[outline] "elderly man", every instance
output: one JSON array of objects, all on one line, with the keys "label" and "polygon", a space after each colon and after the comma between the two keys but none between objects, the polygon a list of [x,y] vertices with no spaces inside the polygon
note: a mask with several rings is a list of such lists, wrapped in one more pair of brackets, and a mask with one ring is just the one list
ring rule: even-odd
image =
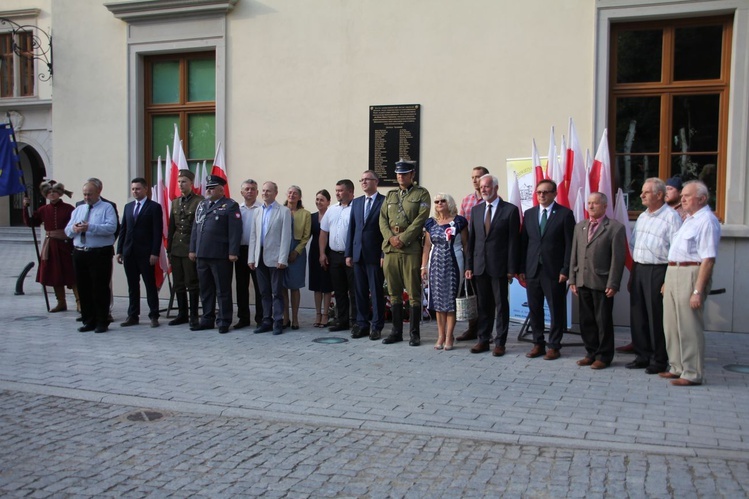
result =
[{"label": "elderly man", "polygon": [[381,264],[383,236],[379,228],[379,214],[385,197],[377,192],[379,178],[373,170],[367,170],[362,173],[360,181],[364,194],[352,201],[351,216],[345,256],[347,266],[353,268],[358,331],[352,332],[352,338],[361,338],[369,336],[370,340],[379,340],[384,326],[385,301],[384,296],[384,276]]},{"label": "elderly man", "polygon": [[129,303],[127,320],[120,324],[121,328],[139,324],[140,306],[140,280],[142,279],[146,290],[151,328],[159,327],[159,300],[154,267],[158,261],[162,246],[163,234],[163,212],[160,204],[147,198],[148,186],[144,178],[138,177],[131,180],[131,190],[134,200],[125,205],[117,248],[116,260],[119,264],[123,264],[129,288]]},{"label": "elderly man", "polygon": [[577,361],[577,366],[589,366],[594,370],[606,369],[611,363],[615,354],[614,341],[613,310],[614,295],[618,292],[623,272],[626,253],[626,238],[624,226],[615,220],[610,220],[605,214],[608,200],[604,193],[597,192],[590,194],[587,204],[590,218],[575,225],[570,264],[570,289],[579,299],[579,315],[581,334],[586,350],[585,358]]},{"label": "elderly man", "polygon": [[410,346],[420,346],[420,322],[422,310],[420,265],[423,246],[422,241],[424,225],[429,215],[431,200],[429,192],[424,188],[414,183],[415,171],[415,162],[401,160],[396,165],[395,172],[399,187],[389,191],[380,211],[379,224],[383,238],[384,264],[384,273],[391,301],[392,327],[390,334],[382,340],[385,345],[403,341],[403,289],[407,291],[410,303]]},{"label": "elderly man", "polygon": [[629,287],[630,297],[630,319],[632,340],[636,356],[635,360],[624,366],[630,369],[645,369],[647,374],[655,374],[665,371],[668,365],[668,359],[663,328],[663,298],[661,292],[666,272],[671,238],[681,225],[681,220],[677,212],[665,203],[666,184],[658,178],[648,178],[643,185],[640,197],[646,209],[638,218],[633,230],[630,245],[634,263],[630,275]]},{"label": "elderly man", "polygon": [[[480,190],[484,202],[472,208],[466,264],[465,279],[473,279],[478,301],[478,342],[470,349],[471,353],[477,354],[491,350],[493,356],[498,357],[505,355],[509,324],[509,283],[518,271],[519,263],[520,221],[519,212],[516,206],[503,201],[498,195],[498,178],[492,175],[483,175],[480,180]],[[492,333],[496,318],[496,331],[492,339]],[[494,347],[489,347],[493,341]]]},{"label": "elderly man", "polygon": [[109,323],[110,285],[113,264],[112,259],[114,252],[113,246],[118,223],[116,212],[112,204],[101,199],[101,184],[90,181],[83,185],[84,203],[76,207],[65,229],[66,235],[73,240],[74,248],[73,259],[80,300],[83,325],[77,330],[81,332],[94,331],[99,334],[107,332]]},{"label": "elderly man", "polygon": [[[228,334],[233,314],[231,286],[232,278],[232,266],[238,259],[242,228],[241,216],[238,204],[230,198],[224,197],[226,180],[216,175],[209,175],[206,179],[206,190],[208,198],[201,202],[195,216],[195,221],[192,231],[189,258],[197,263],[203,314],[200,323],[190,330],[209,330],[218,325],[220,334]],[[218,301],[218,317],[216,313],[216,301]]]},{"label": "elderly man", "polygon": [[265,182],[262,186],[261,196],[264,203],[254,217],[254,225],[250,233],[248,263],[250,269],[256,271],[262,300],[263,318],[261,324],[252,332],[256,334],[272,331],[275,336],[283,333],[283,281],[288,262],[292,233],[292,218],[290,210],[276,202],[279,187],[273,182]]},{"label": "elderly man", "polygon": [[192,327],[197,327],[199,323],[199,284],[196,263],[189,258],[191,234],[198,206],[204,198],[202,195],[194,193],[193,188],[195,176],[190,170],[179,170],[178,181],[181,196],[173,200],[170,215],[166,249],[169,256],[172,272],[175,295],[178,306],[178,315],[167,324],[171,326],[188,323]]},{"label": "elderly man", "polygon": [[255,222],[254,218],[263,205],[258,199],[258,185],[255,180],[247,179],[241,185],[241,194],[244,200],[240,207],[243,226],[239,260],[234,265],[236,284],[236,294],[238,322],[234,325],[234,329],[239,329],[250,325],[250,298],[249,287],[251,279],[254,287],[255,303],[255,325],[260,326],[263,316],[262,300],[256,272],[248,267],[249,241],[252,228]]},{"label": "elderly man", "polygon": [[[464,197],[460,205],[459,214],[466,218],[470,225],[471,217],[471,212],[474,206],[475,206],[483,201],[480,190],[480,180],[482,176],[489,174],[489,170],[482,166],[477,166],[472,169],[471,179],[473,187],[473,191]],[[473,319],[468,322],[468,329],[460,335],[455,338],[456,341],[469,341],[477,339],[477,319]]]},{"label": "elderly man", "polygon": [[[352,181],[348,179],[343,179],[336,182],[335,193],[338,203],[330,207],[320,223],[319,249],[320,253],[319,263],[323,269],[329,269],[330,277],[335,295],[336,307],[336,322],[328,329],[333,332],[348,330],[356,317],[356,306],[353,268],[346,265],[345,253],[351,218],[351,205],[354,195],[354,186]],[[352,335],[358,336],[359,326],[354,324]],[[331,248],[327,253],[326,247]]]},{"label": "elderly man", "polygon": [[661,377],[671,379],[671,384],[678,386],[702,385],[704,378],[704,320],[703,316],[705,300],[710,290],[712,275],[721,235],[720,224],[708,205],[708,188],[702,181],[690,181],[684,184],[681,196],[683,208],[687,216],[679,230],[672,236],[664,285],[664,328],[670,368],[668,372],[659,373]]}]

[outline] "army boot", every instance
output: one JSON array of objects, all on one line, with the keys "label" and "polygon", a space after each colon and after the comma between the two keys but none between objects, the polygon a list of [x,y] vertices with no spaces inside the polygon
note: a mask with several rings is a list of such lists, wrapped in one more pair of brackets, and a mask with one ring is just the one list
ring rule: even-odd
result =
[{"label": "army boot", "polygon": [[185,291],[174,293],[177,300],[178,309],[178,313],[176,317],[172,320],[168,322],[169,326],[184,324],[188,322],[188,297]]},{"label": "army boot", "polygon": [[198,310],[199,310],[200,300],[199,290],[189,290],[189,322],[190,328],[194,327],[198,327],[200,324],[200,320]]},{"label": "army boot", "polygon": [[390,334],[382,340],[382,344],[390,344],[403,341],[403,306],[402,302],[397,304],[392,304],[391,308],[392,320],[392,328]]},{"label": "army boot", "polygon": [[410,337],[409,346],[420,346],[420,323],[422,310],[420,306],[411,306],[410,311]]}]

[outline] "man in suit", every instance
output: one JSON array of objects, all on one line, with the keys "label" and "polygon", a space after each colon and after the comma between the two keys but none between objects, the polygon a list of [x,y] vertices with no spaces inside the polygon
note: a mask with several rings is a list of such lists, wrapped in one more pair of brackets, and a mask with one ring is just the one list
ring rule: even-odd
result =
[{"label": "man in suit", "polygon": [[[238,260],[242,230],[242,221],[238,203],[224,196],[226,180],[216,175],[208,175],[206,179],[206,192],[209,197],[200,203],[197,210],[191,236],[189,259],[197,262],[197,268],[203,314],[199,324],[190,328],[195,331],[211,329],[218,325],[220,334],[228,333],[232,318],[232,292],[231,288],[233,263]],[[218,317],[216,313],[216,303],[218,299]]]},{"label": "man in suit", "polygon": [[253,284],[255,300],[255,325],[260,326],[263,316],[261,295],[256,272],[250,269],[248,265],[249,243],[250,234],[253,226],[256,212],[262,207],[262,203],[258,200],[258,183],[252,179],[247,179],[241,185],[241,194],[244,200],[240,205],[243,227],[239,259],[234,265],[236,284],[236,297],[238,322],[234,325],[234,329],[239,329],[250,325],[250,298],[249,287],[251,279]]},{"label": "man in suit", "polygon": [[290,210],[276,202],[279,187],[273,182],[265,182],[262,186],[261,195],[264,204],[255,214],[253,228],[250,233],[248,252],[248,264],[251,270],[255,270],[258,280],[262,299],[263,319],[261,324],[253,331],[257,334],[272,331],[275,336],[283,333],[283,283],[285,271],[287,267],[292,234],[292,219]]},{"label": "man in suit", "polygon": [[570,288],[575,295],[579,297],[579,315],[581,334],[586,350],[586,356],[576,363],[580,366],[589,366],[595,370],[605,369],[612,362],[615,351],[613,320],[612,316],[614,296],[619,289],[622,276],[626,252],[626,244],[625,227],[620,223],[605,216],[608,200],[604,193],[596,192],[590,195],[587,202],[589,219],[578,223],[575,228],[570,264]]},{"label": "man in suit", "polygon": [[119,264],[123,264],[129,288],[129,297],[128,318],[119,326],[127,327],[139,324],[140,306],[140,279],[142,278],[146,291],[151,328],[159,327],[159,300],[154,267],[158,261],[162,245],[163,231],[163,213],[160,204],[147,198],[148,188],[146,180],[140,176],[131,180],[131,190],[134,200],[125,205],[117,248],[116,260]]},{"label": "man in suit", "polygon": [[346,265],[353,268],[358,330],[352,332],[352,338],[361,338],[369,336],[370,340],[380,339],[384,323],[385,302],[384,297],[384,276],[381,264],[383,237],[379,227],[379,215],[384,198],[377,190],[379,178],[373,170],[363,171],[360,181],[364,195],[353,200],[346,250]]},{"label": "man in suit", "polygon": [[[566,303],[566,284],[569,274],[569,265],[575,222],[574,216],[571,210],[556,203],[557,185],[553,180],[546,179],[539,182],[536,187],[536,195],[539,204],[525,212],[520,241],[520,256],[519,279],[525,282],[534,346],[525,356],[529,358],[544,356],[544,360],[554,360],[560,358],[561,340],[567,324]],[[544,337],[545,326],[544,310],[544,298],[549,306],[551,323],[547,352]]]},{"label": "man in suit", "polygon": [[472,207],[465,275],[466,279],[473,279],[478,301],[478,343],[471,348],[471,353],[489,352],[496,315],[496,334],[493,339],[492,355],[498,357],[504,355],[509,326],[509,283],[518,271],[520,218],[517,206],[504,202],[498,195],[498,178],[492,175],[483,175],[480,180],[480,191],[485,202]]}]

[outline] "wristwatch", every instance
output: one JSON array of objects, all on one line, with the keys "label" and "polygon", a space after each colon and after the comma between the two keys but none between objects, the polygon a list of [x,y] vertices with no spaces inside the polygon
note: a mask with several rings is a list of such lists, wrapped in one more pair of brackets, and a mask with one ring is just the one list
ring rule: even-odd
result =
[{"label": "wristwatch", "polygon": [[701,293],[696,289],[694,289],[692,293],[694,295],[700,295]]}]

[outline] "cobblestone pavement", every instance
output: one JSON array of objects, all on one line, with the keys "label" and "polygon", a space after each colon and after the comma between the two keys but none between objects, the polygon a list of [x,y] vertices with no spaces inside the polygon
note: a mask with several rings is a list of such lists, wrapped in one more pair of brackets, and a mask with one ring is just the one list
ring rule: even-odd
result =
[{"label": "cobblestone pavement", "polygon": [[[574,365],[583,354],[582,347],[564,347],[562,359],[552,362],[524,357],[530,345],[515,340],[520,325],[512,325],[507,356],[471,355],[465,343],[450,352],[432,350],[437,328],[429,322],[422,329],[424,346],[387,345],[362,339],[334,345],[315,343],[312,339],[347,335],[312,328],[312,311],[302,312],[302,329],[275,336],[243,330],[220,336],[214,331],[191,333],[185,326],[150,329],[146,324],[126,329],[113,326],[108,334],[76,333],[75,312],[47,315],[39,286],[28,276],[23,297],[12,294],[17,274],[33,256],[32,246],[0,243],[0,316],[3,338],[0,344],[0,386],[3,410],[0,438],[0,490],[17,495],[32,491],[39,496],[96,493],[143,495],[146,489],[189,496],[193,482],[212,496],[224,485],[226,496],[238,493],[229,487],[242,486],[243,494],[377,496],[492,495],[504,491],[512,495],[546,496],[625,493],[632,496],[745,496],[749,445],[749,376],[724,369],[725,365],[746,363],[749,335],[713,332],[707,335],[706,385],[679,389],[661,379],[622,367],[631,357],[618,355],[611,369],[598,372]],[[117,419],[136,406],[172,413],[163,422],[132,424]],[[32,483],[49,475],[65,485],[54,493]],[[124,320],[128,300],[115,298],[115,322]],[[35,425],[35,412],[54,415]],[[629,340],[627,329],[617,334],[619,345]],[[29,408],[20,418],[16,406]],[[132,488],[122,485],[139,476]]]},{"label": "cobblestone pavement", "polygon": [[496,444],[480,440],[422,435],[388,431],[350,429],[324,425],[285,424],[255,419],[174,413],[154,422],[131,422],[124,417],[135,409],[128,407],[3,390],[0,394],[0,437],[1,451],[0,492],[4,497],[93,496],[256,497],[542,497],[744,497],[749,489],[749,466],[746,460],[703,458],[599,450]]}]

